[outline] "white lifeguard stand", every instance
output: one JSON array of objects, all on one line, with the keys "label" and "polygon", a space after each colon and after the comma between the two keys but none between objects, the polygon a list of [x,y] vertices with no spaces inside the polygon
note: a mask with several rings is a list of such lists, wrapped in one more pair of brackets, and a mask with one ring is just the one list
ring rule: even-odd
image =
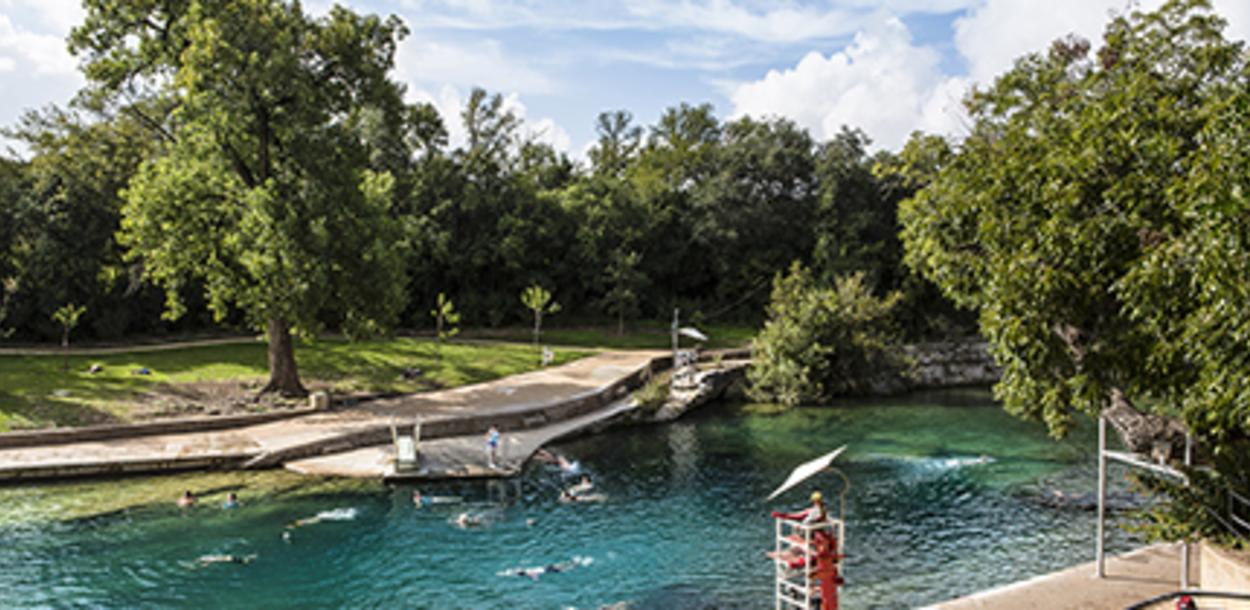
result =
[{"label": "white lifeguard stand", "polygon": [[787,610],[795,608],[802,610],[836,610],[843,582],[843,564],[845,541],[845,498],[850,486],[849,479],[840,471],[831,467],[831,462],[847,448],[842,447],[796,467],[784,483],[768,496],[769,501],[817,473],[828,470],[839,475],[844,484],[839,496],[839,510],[837,519],[826,515],[824,519],[795,518],[784,515],[775,517],[775,534],[774,551],[770,553],[775,569],[775,610]]},{"label": "white lifeguard stand", "polygon": [[[802,519],[776,518],[775,547],[773,555],[775,570],[775,610],[794,608],[809,610],[817,608],[837,608],[837,601],[841,591],[841,567],[845,537],[844,520],[840,518],[806,523]],[[821,599],[832,599],[832,605],[821,605]]]}]

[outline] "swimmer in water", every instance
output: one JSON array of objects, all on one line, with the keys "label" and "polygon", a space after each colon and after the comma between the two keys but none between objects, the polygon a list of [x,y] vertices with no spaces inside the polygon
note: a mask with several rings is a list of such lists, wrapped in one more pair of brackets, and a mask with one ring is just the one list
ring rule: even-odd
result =
[{"label": "swimmer in water", "polygon": [[585,566],[589,565],[593,562],[592,558],[579,556],[567,561],[553,563],[543,566],[514,568],[500,572],[496,575],[503,576],[516,576],[527,577],[536,582],[541,576],[547,574],[560,573],[569,571],[578,566]]},{"label": "swimmer in water", "polygon": [[481,515],[472,515],[466,511],[458,515],[455,520],[455,524],[460,528],[465,529],[482,525],[483,520]]},{"label": "swimmer in water", "polygon": [[593,503],[604,502],[608,497],[603,494],[574,494],[567,490],[563,490],[558,500],[563,503]]},{"label": "swimmer in water", "polygon": [[233,509],[238,508],[242,505],[239,501],[235,492],[229,492],[225,501],[223,502],[222,507],[224,509]]},{"label": "swimmer in water", "polygon": [[427,507],[432,504],[432,500],[428,497],[422,495],[420,490],[413,490],[412,501],[415,507],[419,509]]},{"label": "swimmer in water", "polygon": [[450,504],[463,502],[463,498],[450,496],[430,496],[422,494],[419,490],[414,490],[412,498],[414,506],[418,509],[428,507],[435,504]]},{"label": "swimmer in water", "polygon": [[182,496],[176,502],[177,506],[185,508],[190,507],[195,505],[197,500],[194,494],[191,490],[185,490]]},{"label": "swimmer in water", "polygon": [[584,475],[581,478],[580,482],[567,489],[569,494],[574,495],[580,495],[593,489],[593,485],[588,476]]},{"label": "swimmer in water", "polygon": [[222,554],[216,555],[203,555],[196,560],[199,567],[204,567],[213,564],[221,564],[225,563],[238,564],[248,564],[255,560],[257,556],[256,554],[244,555]]},{"label": "swimmer in water", "polygon": [[341,508],[328,511],[321,512],[313,516],[299,519],[287,525],[286,528],[291,529],[314,524],[329,520],[333,521],[352,520],[356,518],[356,508],[351,508],[343,509]]}]

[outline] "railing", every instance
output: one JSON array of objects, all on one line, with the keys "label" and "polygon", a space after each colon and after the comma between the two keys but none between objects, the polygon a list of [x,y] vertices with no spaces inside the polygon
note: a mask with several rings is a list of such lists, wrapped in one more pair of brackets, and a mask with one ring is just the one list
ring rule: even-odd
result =
[{"label": "railing", "polygon": [[[1199,590],[1181,590],[1158,595],[1126,607],[1125,610],[1146,610],[1168,601],[1177,600],[1183,597],[1198,598],[1207,598],[1219,600],[1250,600],[1250,593],[1232,592],[1222,592]],[[1171,604],[1165,608],[1172,608]]]}]

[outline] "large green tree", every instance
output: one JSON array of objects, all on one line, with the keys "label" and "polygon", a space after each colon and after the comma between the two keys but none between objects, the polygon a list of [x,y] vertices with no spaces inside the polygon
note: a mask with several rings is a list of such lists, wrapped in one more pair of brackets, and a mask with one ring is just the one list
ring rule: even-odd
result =
[{"label": "large green tree", "polygon": [[1103,46],[1095,54],[1079,39],[1059,40],[1044,54],[1029,55],[968,102],[973,132],[956,146],[932,137],[912,139],[903,154],[916,178],[928,183],[900,209],[907,260],[960,304],[977,309],[981,329],[1004,372],[995,392],[1011,412],[1043,418],[1056,434],[1068,429],[1076,411],[1106,414],[1132,449],[1145,450],[1162,437],[1178,442],[1180,429],[1168,420],[1144,412],[1147,404],[1183,405],[1191,430],[1245,435],[1244,390],[1250,371],[1245,360],[1246,270],[1244,163],[1247,72],[1243,48],[1221,37],[1222,22],[1202,0],[1174,0],[1155,12],[1119,16],[1108,25]]},{"label": "large green tree", "polygon": [[166,288],[172,317],[182,313],[179,289],[190,277],[204,281],[210,306],[218,317],[237,307],[267,333],[270,380],[263,390],[292,395],[304,394],[294,356],[292,333],[314,333],[326,309],[339,313],[341,327],[352,335],[382,330],[392,322],[403,303],[402,259],[398,253],[399,226],[389,213],[391,176],[370,171],[368,150],[353,118],[368,109],[396,109],[401,89],[388,78],[397,41],[406,32],[398,20],[359,15],[338,6],[319,19],[304,13],[299,3],[270,0],[86,0],[86,21],[71,32],[70,49],[82,58],[91,96],[99,100],[158,99],[169,112],[142,115],[164,141],[159,155],[143,165],[126,190],[121,240],[142,264],[145,275]]}]

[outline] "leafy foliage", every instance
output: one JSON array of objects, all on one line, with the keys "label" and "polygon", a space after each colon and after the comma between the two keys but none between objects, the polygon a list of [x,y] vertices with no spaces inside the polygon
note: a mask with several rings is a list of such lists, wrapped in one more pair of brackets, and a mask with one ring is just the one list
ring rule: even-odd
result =
[{"label": "leafy foliage", "polygon": [[[1091,55],[1089,43],[1074,38],[1057,41],[1047,53],[1026,56],[989,88],[970,97],[973,133],[957,147],[933,137],[915,137],[901,155],[908,166],[902,178],[928,183],[900,208],[907,262],[941,287],[952,301],[978,310],[980,327],[1004,373],[995,393],[1012,412],[1045,420],[1055,435],[1072,426],[1074,413],[1130,413],[1142,419],[1140,404],[1178,406],[1189,429],[1214,452],[1220,472],[1198,483],[1246,481],[1245,461],[1227,459],[1250,437],[1250,393],[1244,381],[1250,377],[1244,346],[1250,322],[1244,279],[1250,268],[1245,222],[1247,185],[1243,170],[1250,139],[1245,127],[1250,69],[1242,44],[1223,39],[1223,23],[1202,0],[1172,0],[1157,11],[1116,17],[1107,27],[1103,46]],[[1193,491],[1175,493],[1156,534],[1209,531],[1206,512],[1192,507]]]},{"label": "leafy foliage", "polygon": [[552,294],[540,285],[534,284],[525,289],[521,295],[521,302],[533,313],[534,321],[533,340],[536,348],[541,344],[541,328],[543,316],[556,314],[561,310],[561,306],[552,300]]},{"label": "leafy foliage", "polygon": [[250,0],[228,3],[172,2],[157,8],[139,0],[87,3],[87,20],[71,34],[71,49],[85,56],[85,69],[94,93],[102,98],[139,91],[145,98],[169,102],[170,113],[152,120],[164,140],[161,153],[144,163],[125,190],[121,239],[131,260],[142,260],[145,276],[165,287],[170,317],[184,313],[180,290],[191,277],[204,282],[209,307],[220,320],[235,306],[270,334],[270,389],[290,394],[302,393],[288,332],[314,333],[324,311],[336,313],[339,325],[352,336],[376,333],[391,325],[403,301],[399,226],[389,212],[392,175],[371,171],[364,142],[347,125],[366,108],[389,112],[399,107],[399,88],[388,79],[397,40],[405,31],[398,21],[359,16],[337,6],[323,20],[306,17],[299,5],[273,0]]},{"label": "leafy foliage", "polygon": [[456,310],[453,302],[440,292],[437,297],[436,306],[429,314],[436,319],[436,352],[441,354],[441,345],[459,333],[460,313]]},{"label": "leafy foliage", "polygon": [[756,400],[777,402],[788,406],[817,403],[836,395],[862,393],[901,365],[900,348],[891,315],[901,296],[896,292],[879,299],[869,292],[862,273],[838,278],[832,288],[823,288],[814,281],[810,271],[795,263],[787,276],[778,275],[774,281],[767,321],[754,342],[754,362],[748,373],[749,395]]}]

